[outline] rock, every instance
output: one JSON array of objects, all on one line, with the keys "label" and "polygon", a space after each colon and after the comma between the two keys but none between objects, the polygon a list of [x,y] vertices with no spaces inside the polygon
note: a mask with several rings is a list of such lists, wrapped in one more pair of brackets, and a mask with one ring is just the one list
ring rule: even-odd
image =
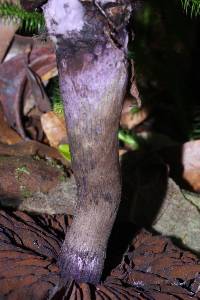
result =
[{"label": "rock", "polygon": [[59,183],[56,187],[52,189],[47,193],[37,192],[32,195],[32,197],[28,197],[21,202],[18,207],[19,210],[32,212],[39,213],[46,213],[50,215],[67,213],[65,214],[74,215],[74,210],[76,203],[77,198],[76,197],[76,186],[75,181],[73,175],[72,177],[63,182]]},{"label": "rock", "polygon": [[185,191],[181,191],[178,185],[171,179],[169,179],[167,191],[162,206],[154,223],[153,227],[156,231],[161,233],[166,236],[174,238],[178,243],[183,245],[199,253],[200,253],[200,212],[199,207],[200,199],[200,195],[196,193],[192,193]]},{"label": "rock", "polygon": [[142,227],[152,228],[163,235],[173,238],[176,243],[185,247],[187,247],[200,254],[200,212],[198,202],[200,203],[200,195],[196,193],[183,192],[175,182],[170,178],[168,178],[168,171],[166,165],[155,155],[147,153],[146,155],[142,154],[137,156],[137,153],[133,153],[128,155],[125,154],[122,160],[123,182],[123,199],[121,205],[121,218],[128,220]]}]

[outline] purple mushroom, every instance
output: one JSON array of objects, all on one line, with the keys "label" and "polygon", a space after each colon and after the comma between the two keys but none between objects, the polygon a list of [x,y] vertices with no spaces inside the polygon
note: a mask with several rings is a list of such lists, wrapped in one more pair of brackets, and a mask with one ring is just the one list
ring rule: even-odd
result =
[{"label": "purple mushroom", "polygon": [[98,283],[101,277],[106,255],[107,244],[119,206],[121,195],[121,186],[118,153],[118,142],[117,135],[122,104],[127,85],[128,77],[127,50],[128,36],[126,28],[133,8],[134,2],[127,0],[101,0],[97,1],[61,0],[49,0],[44,7],[44,14],[49,35],[55,44],[59,77],[60,87],[65,109],[65,113],[72,159],[72,166],[78,189],[78,201],[73,222],[66,235],[59,259],[62,276],[67,280],[74,279],[79,282]]}]

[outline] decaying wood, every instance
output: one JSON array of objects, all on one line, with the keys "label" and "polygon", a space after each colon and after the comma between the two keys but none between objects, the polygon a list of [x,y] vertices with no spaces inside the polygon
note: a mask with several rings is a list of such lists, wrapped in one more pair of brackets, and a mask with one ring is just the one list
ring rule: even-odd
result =
[{"label": "decaying wood", "polygon": [[[128,220],[141,226],[151,226],[157,231],[166,236],[172,236],[181,242],[180,243],[198,253],[200,252],[200,220],[199,209],[200,195],[197,193],[191,193],[187,191],[182,191],[178,185],[170,178],[167,178],[166,169],[158,157],[143,156],[137,161],[137,153],[133,153],[132,158],[125,162],[122,156],[122,169],[129,167],[128,174],[123,174],[123,189],[121,206],[119,212],[119,219],[122,221]],[[41,160],[41,167],[38,167],[40,162],[29,157],[20,157],[19,154],[25,155],[20,147],[18,156],[12,157],[0,157],[0,180],[1,184],[0,193],[0,206],[36,213],[58,214],[65,213],[70,215],[74,215],[77,203],[77,189],[74,176],[64,176],[55,165],[53,167],[48,163],[48,168],[45,167],[45,163]],[[26,167],[25,173],[19,171],[21,167]]]},{"label": "decaying wood", "polygon": [[21,142],[13,145],[9,145],[1,143],[0,144],[0,155],[13,156],[32,156],[37,155],[42,158],[51,158],[61,162],[63,165],[69,167],[70,163],[59,153],[57,149],[53,148],[50,147],[46,145],[36,141],[23,141]]},{"label": "decaying wood", "polygon": [[13,157],[5,156],[0,156],[0,206],[2,207],[28,211],[36,213],[58,214],[63,213],[73,214],[76,201],[76,187],[74,177],[68,178],[68,173],[56,163],[51,161],[40,159],[39,158],[35,159],[31,157],[23,157],[17,156]]}]

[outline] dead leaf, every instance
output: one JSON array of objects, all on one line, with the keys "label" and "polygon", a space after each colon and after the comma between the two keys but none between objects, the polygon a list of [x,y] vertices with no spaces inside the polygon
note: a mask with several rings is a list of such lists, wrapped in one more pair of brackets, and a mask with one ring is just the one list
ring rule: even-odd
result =
[{"label": "dead leaf", "polygon": [[51,70],[54,70],[56,67],[56,63],[54,49],[48,45],[47,46],[34,49],[30,54],[26,53],[19,55],[0,65],[0,101],[3,107],[4,112],[7,120],[10,126],[16,130],[23,138],[26,138],[26,132],[22,120],[21,111],[23,111],[22,103],[26,103],[27,95],[31,94],[30,93],[30,86],[27,85],[27,71],[26,73],[27,63],[29,68],[41,78]]},{"label": "dead leaf", "polygon": [[138,89],[136,80],[135,75],[134,61],[132,59],[131,61],[131,83],[130,94],[136,99],[139,109],[141,106],[141,99],[139,95],[139,91]]},{"label": "dead leaf", "polygon": [[4,117],[4,115],[1,106],[0,107],[0,142],[3,143],[11,145],[11,144],[15,144],[21,141],[22,139],[17,133],[17,132],[10,128],[10,127]]},{"label": "dead leaf", "polygon": [[39,76],[29,67],[27,65],[26,69],[27,73],[27,77],[31,88],[32,95],[34,96],[35,102],[37,105],[37,106],[41,112],[45,112],[50,111],[51,107],[49,99],[46,94],[41,80]]},{"label": "dead leaf", "polygon": [[126,128],[130,130],[132,129],[141,123],[146,119],[148,118],[150,111],[147,107],[143,107],[139,108],[138,109],[137,111],[133,112],[134,107],[136,108],[138,107],[135,99],[131,97],[126,97],[124,103],[121,116],[120,125],[124,128]]},{"label": "dead leaf", "polygon": [[17,35],[19,34],[15,34],[13,38],[13,40],[8,50],[4,59],[4,63],[5,62],[9,60],[18,55],[25,53],[30,53],[30,50],[35,48],[34,40],[32,37]]},{"label": "dead leaf", "polygon": [[199,192],[200,192],[200,140],[194,140],[196,141],[191,141],[184,144],[182,150],[182,162],[184,169],[183,174],[183,178],[187,181],[194,191]]},{"label": "dead leaf", "polygon": [[20,23],[15,20],[14,22],[9,19],[10,20],[5,20],[2,18],[1,17],[0,28],[0,63],[3,61],[4,57],[9,46],[14,36],[16,31],[18,30]]},{"label": "dead leaf", "polygon": [[52,111],[50,112],[49,112],[42,114],[41,119],[41,123],[44,131],[48,139],[49,143],[51,146],[56,148],[62,143],[68,143],[67,138],[66,124],[65,123],[64,117],[59,116],[55,113]]}]

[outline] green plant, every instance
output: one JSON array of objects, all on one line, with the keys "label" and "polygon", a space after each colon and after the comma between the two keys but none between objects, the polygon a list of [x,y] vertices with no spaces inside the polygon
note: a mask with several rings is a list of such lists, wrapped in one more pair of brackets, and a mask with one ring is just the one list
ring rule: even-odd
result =
[{"label": "green plant", "polygon": [[58,115],[60,116],[64,116],[64,107],[60,92],[59,87],[59,85],[58,76],[55,77],[51,79],[48,87],[47,90],[48,95],[51,101],[52,106],[52,110]]},{"label": "green plant", "polygon": [[181,0],[183,6],[187,14],[190,9],[190,15],[192,16],[196,16],[200,14],[200,0]]},{"label": "green plant", "polygon": [[23,198],[28,198],[32,196],[32,192],[25,186],[24,185],[20,185],[20,189],[21,195]]},{"label": "green plant", "polygon": [[17,5],[7,2],[2,2],[4,3],[0,3],[0,18],[2,18],[7,21],[11,20],[15,20],[21,24],[21,29],[27,32],[32,32],[39,31],[43,29],[45,24],[43,15],[41,13],[37,12],[29,12],[25,10]]},{"label": "green plant", "polygon": [[60,144],[58,148],[59,152],[63,155],[66,160],[71,161],[71,155],[70,151],[69,144]]},{"label": "green plant", "polygon": [[23,166],[21,166],[17,168],[16,168],[15,172],[15,176],[16,180],[18,180],[19,181],[21,176],[24,174],[30,175],[30,171],[28,169],[24,164]]},{"label": "green plant", "polygon": [[138,150],[140,146],[138,140],[137,136],[132,134],[129,132],[125,130],[120,129],[118,133],[118,139],[126,144],[128,144],[132,150]]}]

